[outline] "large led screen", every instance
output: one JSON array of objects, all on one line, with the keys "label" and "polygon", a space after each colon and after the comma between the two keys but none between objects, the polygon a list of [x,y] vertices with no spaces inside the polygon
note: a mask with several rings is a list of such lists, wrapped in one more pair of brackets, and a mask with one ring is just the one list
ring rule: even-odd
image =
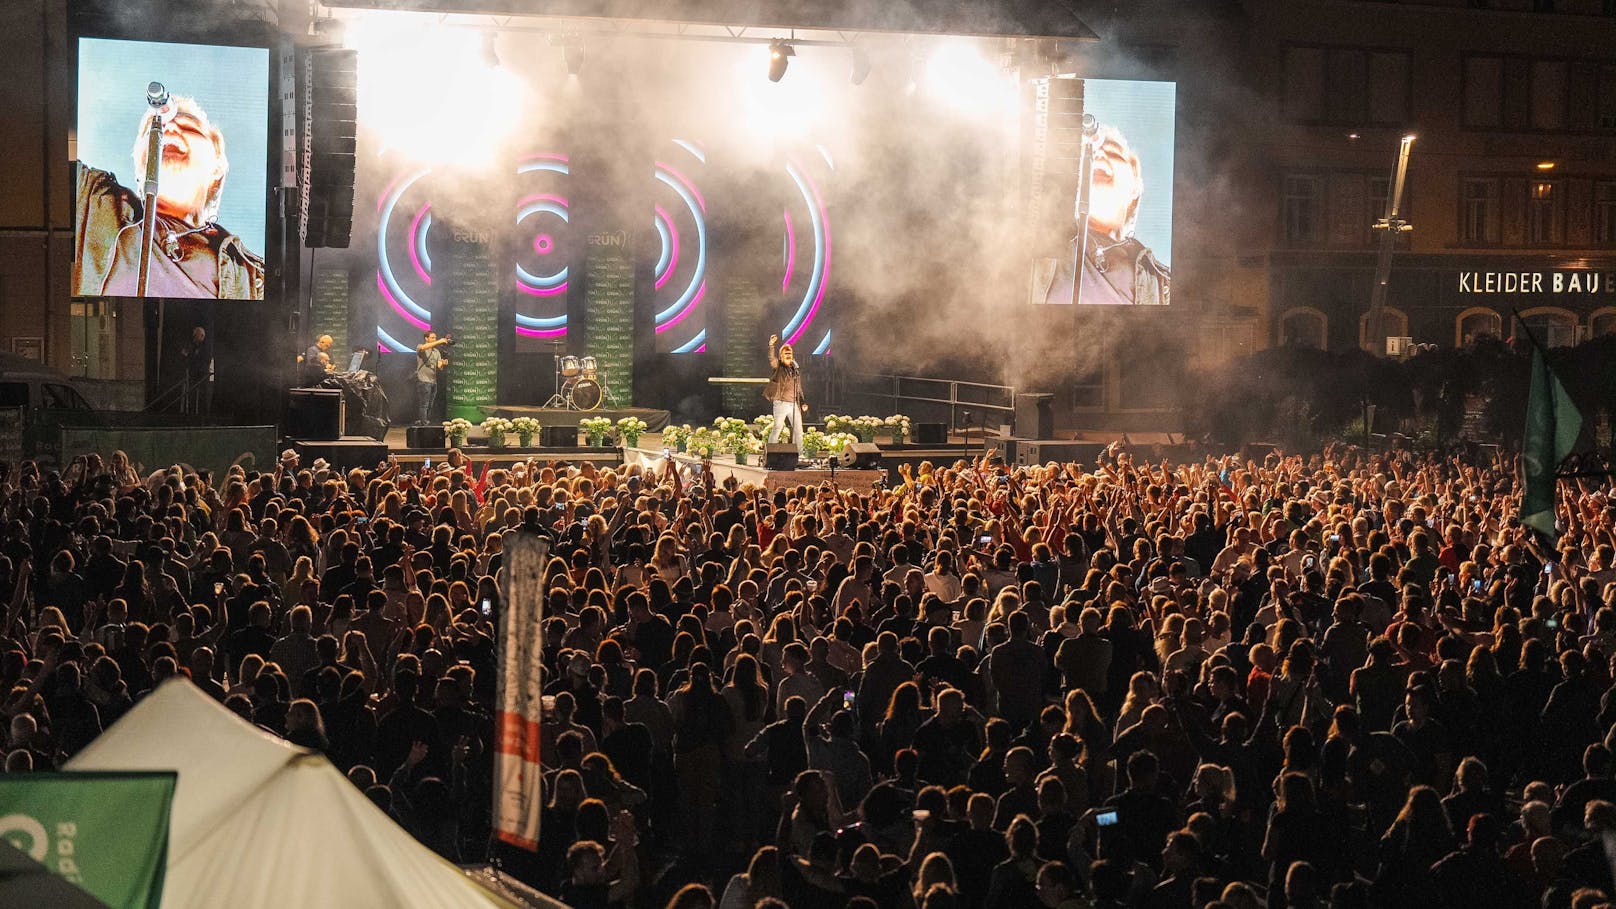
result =
[{"label": "large led screen", "polygon": [[[1065,121],[1048,123],[1045,182],[1056,215],[1038,225],[1030,293],[1032,303],[1060,305],[1170,305],[1174,178],[1175,86],[1173,82],[1053,78],[1042,85],[1049,108],[1067,113]],[[1086,188],[1081,177],[1086,159],[1091,176]],[[1080,140],[1073,125],[1083,123]]]},{"label": "large led screen", "polygon": [[75,216],[76,240],[73,285],[76,296],[141,297],[141,260],[149,135],[154,121],[160,124],[159,158],[144,297],[256,300],[264,298],[269,58],[267,49],[86,38],[80,39],[77,114],[78,177]]}]

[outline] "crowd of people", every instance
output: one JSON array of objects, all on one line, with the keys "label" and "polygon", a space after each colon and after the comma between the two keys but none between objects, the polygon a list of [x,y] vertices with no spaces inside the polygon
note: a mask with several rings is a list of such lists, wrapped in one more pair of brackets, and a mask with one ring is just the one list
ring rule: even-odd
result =
[{"label": "crowd of people", "polygon": [[[324,755],[421,842],[456,863],[489,862],[573,907],[1023,909],[1352,909],[1382,907],[1596,909],[1616,905],[1616,697],[1616,505],[1590,479],[1562,483],[1558,540],[1538,538],[1520,524],[1515,464],[1338,447],[1313,455],[1150,463],[1115,445],[1094,464],[1005,468],[986,459],[901,467],[871,494],[820,485],[765,492],[701,473],[549,463],[475,464],[456,451],[427,471],[390,464],[346,472],[287,453],[269,470],[139,472],[121,453],[78,458],[61,471],[6,464],[0,477],[0,590],[10,594],[0,638],[7,774],[56,769],[168,677],[183,676],[246,720]],[[502,547],[520,532],[550,539],[544,619],[546,804],[537,854],[489,844]]]}]

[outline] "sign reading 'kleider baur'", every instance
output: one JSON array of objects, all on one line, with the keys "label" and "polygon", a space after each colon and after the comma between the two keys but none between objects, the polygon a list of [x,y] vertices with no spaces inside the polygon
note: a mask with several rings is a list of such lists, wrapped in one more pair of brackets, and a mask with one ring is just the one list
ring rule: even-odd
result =
[{"label": "sign reading 'kleider baur'", "polygon": [[1459,273],[1459,292],[1474,294],[1616,294],[1616,272],[1601,272],[1582,270],[1558,270],[1554,271],[1468,271]]}]

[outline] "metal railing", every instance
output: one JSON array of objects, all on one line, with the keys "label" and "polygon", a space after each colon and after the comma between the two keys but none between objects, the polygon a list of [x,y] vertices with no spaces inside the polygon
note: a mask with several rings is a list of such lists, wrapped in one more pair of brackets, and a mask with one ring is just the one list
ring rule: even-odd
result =
[{"label": "metal railing", "polygon": [[[945,414],[950,431],[962,428],[984,429],[1007,421],[1014,414],[1016,389],[1012,386],[927,377],[849,372],[844,374],[843,393],[848,399],[877,402],[889,408],[888,413],[903,413],[918,421],[934,421]],[[989,417],[1004,418],[991,423]]]}]

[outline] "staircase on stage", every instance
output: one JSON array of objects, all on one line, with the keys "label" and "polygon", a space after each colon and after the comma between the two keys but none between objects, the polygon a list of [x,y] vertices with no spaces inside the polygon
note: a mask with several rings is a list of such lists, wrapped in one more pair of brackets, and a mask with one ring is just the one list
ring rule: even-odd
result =
[{"label": "staircase on stage", "polygon": [[513,405],[499,404],[486,411],[489,416],[511,419],[522,417],[531,417],[537,419],[541,426],[576,426],[585,418],[602,417],[615,421],[628,417],[637,417],[647,423],[647,432],[658,433],[665,429],[670,421],[669,411],[637,407],[601,408],[591,411],[583,411],[564,408],[548,408],[535,405]]}]

